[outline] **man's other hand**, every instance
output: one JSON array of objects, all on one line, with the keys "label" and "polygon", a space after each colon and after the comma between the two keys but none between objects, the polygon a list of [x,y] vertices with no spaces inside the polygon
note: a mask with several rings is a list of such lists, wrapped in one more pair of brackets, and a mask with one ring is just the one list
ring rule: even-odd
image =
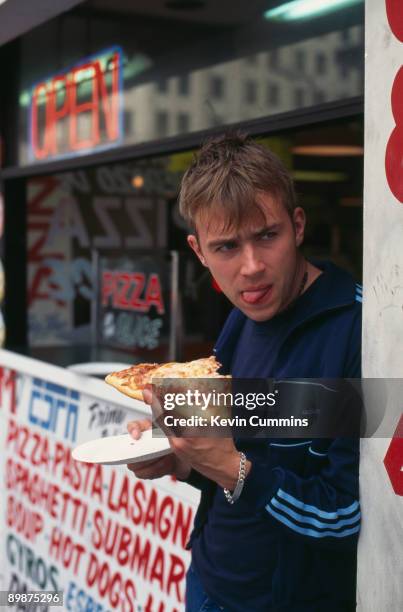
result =
[{"label": "man's other hand", "polygon": [[[235,487],[238,479],[240,459],[239,453],[236,448],[232,437],[176,437],[168,434],[168,439],[174,454],[165,457],[175,461],[180,475],[182,470],[188,470],[185,476],[178,475],[178,472],[172,472],[179,478],[184,479],[190,472],[191,468],[213,481],[223,488],[228,488],[231,492]],[[153,415],[157,422],[160,420],[163,411],[158,401],[151,392],[151,388],[149,387],[143,390],[143,397],[146,404],[150,405]],[[246,467],[247,476],[251,468],[251,462],[247,459]],[[143,476],[144,478],[157,477],[159,476]],[[148,428],[152,426],[149,422]]]},{"label": "man's other hand", "polygon": [[[144,479],[153,479],[162,477],[168,475],[172,475],[179,479],[184,479],[189,475],[191,468],[189,464],[182,460],[173,453],[160,458],[148,461],[138,462],[127,465],[128,469],[134,473],[137,478]],[[152,425],[151,420],[144,419],[142,420],[132,421],[128,423],[127,428],[130,435],[136,440],[140,438],[143,431],[151,429]]]}]

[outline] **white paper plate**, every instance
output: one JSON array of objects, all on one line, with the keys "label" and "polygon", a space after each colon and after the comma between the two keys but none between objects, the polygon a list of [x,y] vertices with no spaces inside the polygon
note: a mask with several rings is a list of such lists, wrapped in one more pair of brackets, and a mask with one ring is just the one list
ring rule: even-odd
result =
[{"label": "white paper plate", "polygon": [[139,440],[135,440],[128,434],[113,436],[92,440],[82,444],[75,448],[72,452],[73,459],[81,462],[111,465],[133,463],[159,458],[172,452],[167,437],[152,437],[152,430],[146,430]]}]

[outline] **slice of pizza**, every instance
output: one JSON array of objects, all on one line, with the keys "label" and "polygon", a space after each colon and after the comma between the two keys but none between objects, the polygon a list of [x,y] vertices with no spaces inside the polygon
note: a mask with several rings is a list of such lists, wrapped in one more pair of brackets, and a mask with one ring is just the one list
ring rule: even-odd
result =
[{"label": "slice of pizza", "polygon": [[153,376],[153,372],[159,367],[159,364],[146,363],[142,363],[123,370],[109,374],[105,379],[106,382],[121,392],[128,396],[142,401],[143,399],[142,390],[150,383]]},{"label": "slice of pizza", "polygon": [[203,358],[187,362],[170,362],[163,364],[138,364],[121,371],[109,374],[104,380],[111,385],[124,394],[139,400],[143,400],[142,390],[155,379],[170,378],[170,379],[199,378],[231,378],[217,373],[221,365],[216,359],[214,355],[207,358]]}]

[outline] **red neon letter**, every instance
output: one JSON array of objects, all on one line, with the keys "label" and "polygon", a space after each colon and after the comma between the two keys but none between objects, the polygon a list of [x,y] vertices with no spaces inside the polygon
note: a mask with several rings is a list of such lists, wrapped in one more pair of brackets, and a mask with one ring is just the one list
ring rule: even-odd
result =
[{"label": "red neon letter", "polygon": [[119,65],[120,57],[119,53],[114,53],[110,63],[112,70],[112,91],[109,97],[102,69],[98,60],[95,64],[95,70],[97,75],[96,82],[99,89],[100,96],[105,119],[106,132],[109,140],[116,140],[119,135],[119,124],[118,120],[119,110]]},{"label": "red neon letter", "polygon": [[[99,144],[100,139],[99,128],[99,103],[98,88],[95,81],[98,77],[95,68],[97,62],[91,62],[73,69],[71,73],[70,100],[71,119],[70,122],[70,145],[73,150],[92,148]],[[77,99],[77,94],[78,84],[76,81],[76,75],[89,70],[92,72],[92,77],[87,79],[92,88],[92,100],[78,104]],[[77,135],[77,117],[79,114],[91,112],[91,137],[80,141]]]},{"label": "red neon letter", "polygon": [[[48,105],[49,119],[49,151],[52,155],[56,155],[58,153],[57,140],[57,122],[68,114],[70,102],[69,88],[70,82],[66,75],[60,75],[52,78],[51,88]],[[58,82],[64,84],[64,102],[58,109],[57,106],[58,89],[57,86]]]}]

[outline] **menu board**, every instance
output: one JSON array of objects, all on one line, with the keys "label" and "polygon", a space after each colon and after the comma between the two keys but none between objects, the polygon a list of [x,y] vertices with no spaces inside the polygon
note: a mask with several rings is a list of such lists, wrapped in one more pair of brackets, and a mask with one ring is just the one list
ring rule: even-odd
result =
[{"label": "menu board", "polygon": [[174,305],[177,294],[177,253],[156,250],[152,252],[139,251],[113,255],[95,254],[94,265],[96,269],[97,289],[95,328],[95,343],[117,348],[146,351],[165,347],[170,356],[174,359],[175,340],[174,335],[176,327],[175,320],[177,310]]},{"label": "menu board", "polygon": [[[178,612],[183,610],[185,575],[190,558],[185,546],[191,530],[197,494],[195,490],[168,477],[155,481],[138,480],[123,466],[114,467],[75,462],[71,456],[71,449],[84,441],[105,435],[116,435],[126,430],[126,422],[137,416],[130,409],[82,393],[76,389],[1,367],[0,372],[0,440],[2,447],[0,462],[1,491],[0,540],[0,588],[4,590],[27,591],[62,591],[64,596],[63,610],[86,610],[130,612],[140,610],[151,612]],[[38,606],[37,610],[47,610],[46,606]]]}]

